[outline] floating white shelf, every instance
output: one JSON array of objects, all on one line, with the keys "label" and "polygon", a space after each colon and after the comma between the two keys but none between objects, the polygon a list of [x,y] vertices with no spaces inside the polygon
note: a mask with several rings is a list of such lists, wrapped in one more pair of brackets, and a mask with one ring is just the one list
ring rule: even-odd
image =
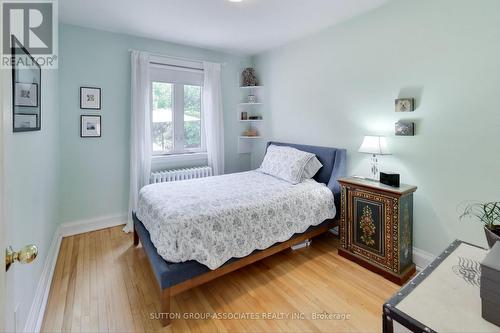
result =
[{"label": "floating white shelf", "polygon": [[256,89],[263,88],[263,86],[240,86],[241,89]]},{"label": "floating white shelf", "polygon": [[[264,102],[265,102],[263,86],[239,86],[241,98],[236,106],[238,121],[241,125],[242,134],[244,127],[248,129],[258,129],[258,136],[251,136],[239,135],[237,141],[237,151],[241,154],[251,154],[255,145],[261,145],[263,136],[261,136],[264,122],[264,119],[247,119],[250,117],[258,116],[265,119],[264,108]],[[254,103],[248,102],[250,100],[254,100]],[[241,119],[243,115],[246,119]],[[250,99],[251,96],[256,99]]]}]

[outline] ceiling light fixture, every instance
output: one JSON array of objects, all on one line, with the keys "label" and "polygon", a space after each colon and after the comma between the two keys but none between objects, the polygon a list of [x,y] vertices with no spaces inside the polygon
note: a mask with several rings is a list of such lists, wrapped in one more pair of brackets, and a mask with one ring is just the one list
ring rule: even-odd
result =
[{"label": "ceiling light fixture", "polygon": [[231,2],[235,2],[235,3],[244,1],[242,0],[228,0]]}]

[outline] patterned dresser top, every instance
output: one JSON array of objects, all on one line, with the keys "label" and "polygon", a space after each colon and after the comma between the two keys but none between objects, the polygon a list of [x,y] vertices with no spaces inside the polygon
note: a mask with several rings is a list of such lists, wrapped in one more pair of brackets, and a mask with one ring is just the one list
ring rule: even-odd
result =
[{"label": "patterned dresser top", "polygon": [[482,318],[481,313],[480,282],[480,264],[487,254],[487,250],[459,241],[455,241],[439,256],[395,295],[384,305],[384,312],[395,318],[402,317],[426,332],[500,332],[500,327],[490,323]]}]

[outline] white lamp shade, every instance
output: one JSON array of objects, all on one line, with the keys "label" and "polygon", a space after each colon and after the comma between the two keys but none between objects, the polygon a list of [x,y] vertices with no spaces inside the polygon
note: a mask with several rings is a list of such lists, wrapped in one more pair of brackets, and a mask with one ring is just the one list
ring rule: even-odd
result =
[{"label": "white lamp shade", "polygon": [[363,142],[358,151],[361,153],[373,154],[378,155],[388,155],[392,154],[389,151],[386,138],[382,136],[365,136]]}]

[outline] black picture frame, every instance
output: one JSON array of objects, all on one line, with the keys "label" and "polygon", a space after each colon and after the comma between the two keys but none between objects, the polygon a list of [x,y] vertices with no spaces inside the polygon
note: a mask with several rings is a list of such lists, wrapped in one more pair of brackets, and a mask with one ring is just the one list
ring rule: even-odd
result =
[{"label": "black picture frame", "polygon": [[[42,95],[41,86],[41,67],[24,46],[13,35],[11,38],[11,55],[14,61],[19,54],[29,58],[32,65],[34,65],[38,82],[18,82],[18,71],[20,70],[14,63],[12,66],[12,124],[13,132],[16,133],[24,132],[41,131],[41,93]],[[36,106],[28,106],[16,105],[16,84],[20,83],[32,84],[36,85],[37,93],[37,102]],[[36,127],[16,127],[16,115],[36,115]],[[34,109],[33,112],[28,112],[30,108]],[[22,110],[22,112],[18,111]]]},{"label": "black picture frame", "polygon": [[[98,138],[102,137],[102,119],[100,115],[90,115],[86,114],[88,115],[81,115],[80,118],[80,137],[83,138]],[[84,119],[85,117],[96,118],[98,119],[98,125],[99,127],[97,131],[98,131],[98,135],[88,135],[84,133],[84,129],[83,127],[84,123]]]},{"label": "black picture frame", "polygon": [[[101,88],[96,87],[82,86],[80,88],[80,109],[87,110],[101,110],[102,102],[102,92]],[[83,96],[83,90],[85,89],[90,89],[98,91],[99,101],[99,102],[97,107],[87,107],[84,105]]]}]

